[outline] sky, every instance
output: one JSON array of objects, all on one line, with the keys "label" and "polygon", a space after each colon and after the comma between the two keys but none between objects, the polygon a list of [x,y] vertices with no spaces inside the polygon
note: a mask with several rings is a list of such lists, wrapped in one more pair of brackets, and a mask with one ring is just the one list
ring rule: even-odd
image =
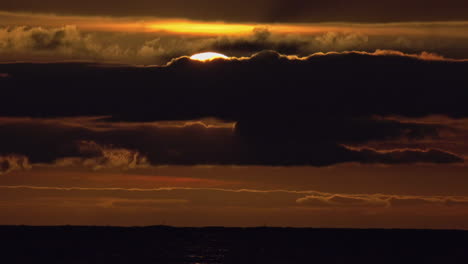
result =
[{"label": "sky", "polygon": [[[456,0],[406,1],[288,1],[276,0],[232,1],[113,1],[8,0],[0,6],[0,156],[0,225],[80,225],[271,226],[314,227],[468,229],[468,76],[468,3]],[[214,51],[226,57],[203,61],[191,59],[191,55]]]}]

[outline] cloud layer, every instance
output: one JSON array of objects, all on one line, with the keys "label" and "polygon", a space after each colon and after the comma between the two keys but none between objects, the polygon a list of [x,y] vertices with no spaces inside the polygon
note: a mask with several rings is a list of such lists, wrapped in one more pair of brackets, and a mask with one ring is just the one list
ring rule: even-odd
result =
[{"label": "cloud layer", "polygon": [[[372,139],[386,139],[417,140],[423,138],[433,138],[436,142],[438,134],[437,127],[387,121],[383,123],[373,120],[367,121],[375,133],[371,135],[366,135],[366,128],[355,128],[357,136],[347,135],[343,138],[340,133],[333,135],[334,131],[329,131],[327,139],[320,133],[313,134],[307,131],[299,132],[308,128],[303,126],[287,132],[276,124],[263,124],[244,131],[242,127],[227,126],[223,123],[208,125],[201,122],[182,122],[171,124],[157,123],[114,123],[96,117],[85,119],[46,119],[2,118],[0,142],[4,154],[15,153],[23,155],[34,164],[50,164],[60,167],[80,167],[94,169],[133,169],[164,165],[249,165],[294,166],[300,165],[325,166],[348,162],[371,164],[455,163],[463,163],[465,157],[452,153],[448,150],[432,149],[405,149],[383,150],[345,146],[344,142],[363,144]],[[289,133],[296,133],[296,140],[289,139]],[[389,129],[389,125],[394,126],[394,131]]]},{"label": "cloud layer", "polygon": [[[464,163],[464,151],[454,150],[444,145],[410,147],[394,145],[392,149],[381,150],[365,146],[370,142],[406,141],[411,142],[442,142],[446,134],[466,135],[466,130],[456,129],[447,124],[407,122],[375,116],[395,116],[418,117],[437,114],[458,118],[468,116],[466,108],[468,62],[451,60],[426,54],[410,55],[392,51],[315,54],[307,57],[284,56],[272,51],[265,51],[246,58],[219,59],[208,63],[193,61],[185,57],[174,60],[166,66],[144,67],[74,63],[48,64],[0,64],[0,72],[5,72],[10,77],[0,79],[6,99],[0,107],[1,113],[12,116],[50,117],[106,116],[111,117],[84,125],[74,121],[46,119],[4,119],[1,125],[2,153],[26,155],[33,163],[52,163],[59,159],[76,158],[90,167],[133,167],[146,164],[205,165],[267,165],[286,166],[301,165],[324,166],[347,162],[394,164],[409,163]],[[116,121],[121,122],[180,120],[192,120],[207,117],[213,117],[235,123],[235,126],[209,126],[194,122],[182,126],[140,125],[111,123]],[[95,142],[94,152],[84,153],[79,142]]]},{"label": "cloud layer", "polygon": [[[288,24],[229,24],[184,20],[166,20],[151,18],[120,18],[61,16],[0,12],[0,37],[0,61],[38,61],[45,62],[69,60],[100,62],[117,62],[131,64],[164,64],[174,58],[206,51],[216,51],[232,56],[248,56],[264,50],[274,50],[283,54],[306,56],[314,53],[336,51],[340,52],[353,50],[371,52],[379,49],[398,50],[405,53],[420,53],[425,52],[437,54],[452,58],[468,58],[468,22],[437,22],[370,24],[342,23]],[[181,29],[196,30],[193,32],[180,32]],[[210,32],[209,28],[215,28],[215,32]],[[238,33],[237,27],[243,29]],[[234,28],[231,33],[230,27]]]}]

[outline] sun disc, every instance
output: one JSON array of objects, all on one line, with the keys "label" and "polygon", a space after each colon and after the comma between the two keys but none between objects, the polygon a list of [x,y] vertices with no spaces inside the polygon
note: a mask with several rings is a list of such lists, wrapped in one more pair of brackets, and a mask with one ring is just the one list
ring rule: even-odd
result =
[{"label": "sun disc", "polygon": [[219,58],[227,59],[228,57],[225,55],[219,53],[211,52],[203,52],[205,53],[200,53],[192,55],[192,56],[189,58],[193,60],[204,61],[208,61]]}]

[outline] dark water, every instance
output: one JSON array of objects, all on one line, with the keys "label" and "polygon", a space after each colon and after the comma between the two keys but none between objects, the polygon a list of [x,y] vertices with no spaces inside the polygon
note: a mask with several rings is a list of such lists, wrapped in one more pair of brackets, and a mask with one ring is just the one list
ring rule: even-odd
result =
[{"label": "dark water", "polygon": [[63,264],[86,263],[121,263],[202,264],[227,263],[225,264],[262,263],[274,264],[279,263],[400,263],[461,263],[468,264],[468,231],[393,230],[317,229],[265,228],[176,228],[163,226],[135,228],[95,227],[0,227],[0,236],[2,241],[0,263],[59,263]]}]

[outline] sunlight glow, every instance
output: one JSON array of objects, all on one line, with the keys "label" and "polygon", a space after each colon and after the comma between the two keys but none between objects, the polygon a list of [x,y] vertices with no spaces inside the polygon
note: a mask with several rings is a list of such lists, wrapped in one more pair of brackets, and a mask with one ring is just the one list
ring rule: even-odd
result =
[{"label": "sunlight glow", "polygon": [[211,52],[204,52],[206,53],[201,53],[195,54],[190,57],[190,59],[194,60],[203,61],[207,61],[219,58],[227,59],[229,58],[225,55],[219,53]]},{"label": "sunlight glow", "polygon": [[252,31],[255,26],[246,24],[237,24],[215,23],[194,22],[190,21],[176,21],[172,22],[162,22],[150,24],[147,28],[153,31],[166,31],[175,33],[198,34],[248,34]]}]

